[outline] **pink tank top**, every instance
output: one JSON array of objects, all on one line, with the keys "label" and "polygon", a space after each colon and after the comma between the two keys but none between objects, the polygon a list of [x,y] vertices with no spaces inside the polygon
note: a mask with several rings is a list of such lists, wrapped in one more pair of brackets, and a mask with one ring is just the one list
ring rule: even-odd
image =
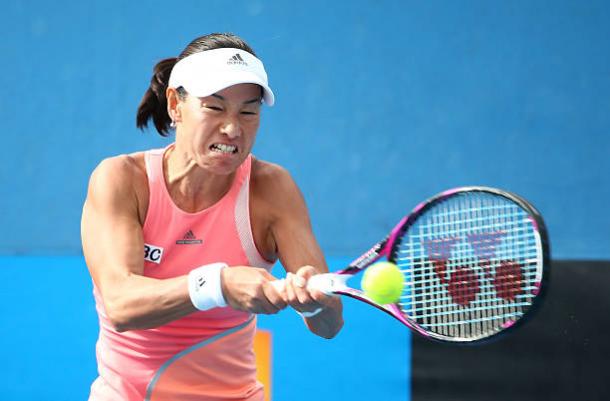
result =
[{"label": "pink tank top", "polygon": [[[98,289],[94,285],[94,294],[100,325],[100,333],[96,348],[99,376],[92,385],[89,401],[194,400],[263,400],[263,390],[261,384],[257,382],[253,349],[253,341],[256,324],[254,316],[228,307],[197,312],[154,329],[129,331],[121,333],[114,330],[107,317]],[[149,206],[143,229],[144,243],[144,275],[161,279],[184,275],[196,267],[215,262],[226,262],[229,266],[248,265],[270,269],[272,264],[259,254],[254,244],[249,215],[249,187],[252,157],[248,157],[238,169],[231,187],[221,200],[205,210],[195,213],[184,212],[173,203],[165,184],[163,169],[163,156],[166,149],[147,150],[145,157],[149,186]]]}]

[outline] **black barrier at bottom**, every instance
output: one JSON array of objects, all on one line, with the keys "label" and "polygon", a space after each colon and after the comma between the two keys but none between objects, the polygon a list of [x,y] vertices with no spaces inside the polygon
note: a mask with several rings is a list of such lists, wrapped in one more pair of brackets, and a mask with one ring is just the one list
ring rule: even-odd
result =
[{"label": "black barrier at bottom", "polygon": [[531,319],[515,331],[490,343],[472,346],[447,345],[430,341],[413,334],[412,353],[412,401],[500,401],[559,400],[582,401],[610,400],[610,262],[574,261],[553,261],[551,268],[550,280],[544,303]]}]

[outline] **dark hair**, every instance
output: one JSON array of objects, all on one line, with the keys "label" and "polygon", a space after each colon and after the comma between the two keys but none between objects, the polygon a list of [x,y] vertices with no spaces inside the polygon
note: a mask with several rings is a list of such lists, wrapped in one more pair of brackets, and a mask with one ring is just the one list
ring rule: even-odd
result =
[{"label": "dark hair", "polygon": [[[149,87],[145,93],[141,101],[137,111],[136,122],[136,126],[142,130],[148,126],[148,123],[151,118],[155,126],[160,135],[165,136],[169,135],[171,119],[167,112],[167,105],[166,90],[168,86],[170,74],[175,64],[180,60],[188,56],[199,52],[221,48],[234,48],[243,50],[257,56],[251,48],[242,38],[230,33],[213,33],[195,39],[186,47],[178,57],[163,59],[155,65]],[[178,88],[179,96],[185,96],[186,92]]]}]

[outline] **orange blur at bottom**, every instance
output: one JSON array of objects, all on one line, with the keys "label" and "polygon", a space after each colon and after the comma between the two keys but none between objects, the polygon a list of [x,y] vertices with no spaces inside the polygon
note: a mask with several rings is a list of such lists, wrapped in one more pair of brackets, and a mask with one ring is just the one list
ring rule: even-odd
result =
[{"label": "orange blur at bottom", "polygon": [[264,385],[264,401],[271,401],[271,359],[272,339],[271,332],[264,330],[257,330],[254,340],[254,349],[257,372],[257,380]]}]

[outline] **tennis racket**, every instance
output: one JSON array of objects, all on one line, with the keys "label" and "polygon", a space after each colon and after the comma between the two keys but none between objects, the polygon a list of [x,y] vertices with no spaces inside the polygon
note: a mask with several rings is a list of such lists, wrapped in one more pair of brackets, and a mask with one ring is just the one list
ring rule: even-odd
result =
[{"label": "tennis racket", "polygon": [[[470,343],[485,340],[518,326],[539,303],[546,287],[549,262],[549,245],[544,221],[536,209],[517,195],[501,190],[485,187],[462,187],[443,192],[420,204],[393,229],[388,236],[345,268],[336,272],[311,276],[307,285],[330,295],[344,295],[367,303],[387,313],[426,338],[447,342]],[[371,300],[360,290],[347,285],[348,279],[384,257],[398,266],[405,276],[405,282],[400,301],[394,304],[381,305]]]}]

